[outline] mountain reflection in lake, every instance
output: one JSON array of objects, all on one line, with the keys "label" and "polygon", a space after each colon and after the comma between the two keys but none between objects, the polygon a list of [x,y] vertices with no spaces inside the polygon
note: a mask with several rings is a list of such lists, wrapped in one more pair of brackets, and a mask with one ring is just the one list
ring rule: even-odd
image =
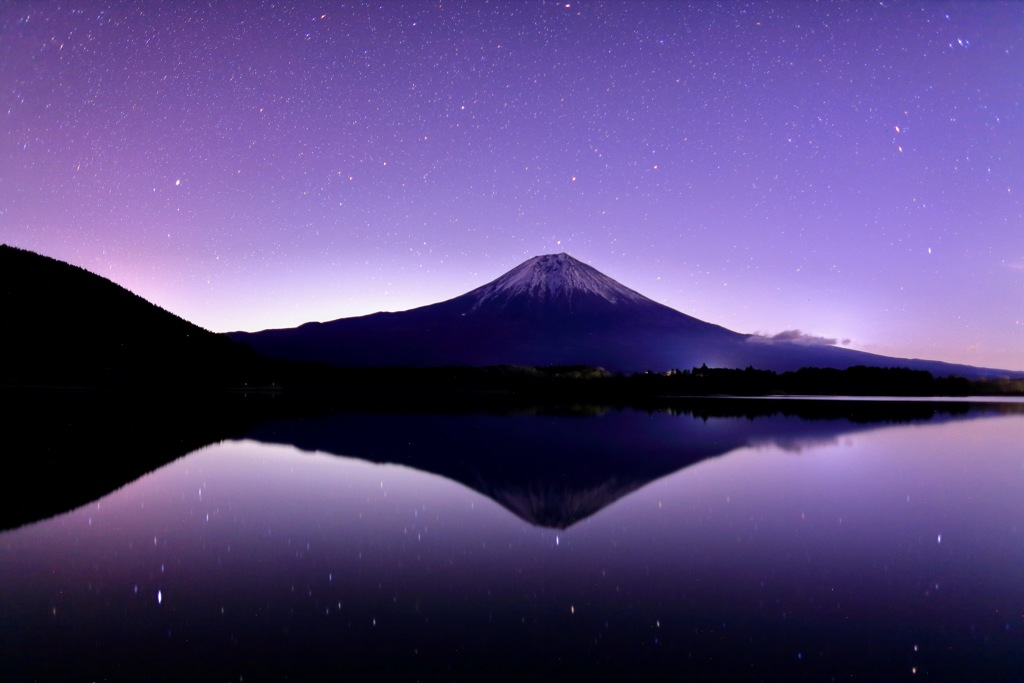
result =
[{"label": "mountain reflection in lake", "polygon": [[339,415],[263,425],[245,439],[205,447],[79,510],[0,535],[0,680],[307,680],[324,679],[475,680],[577,676],[727,680],[864,679],[1017,680],[1024,664],[1024,454],[1020,447],[1024,415],[982,409],[895,424],[774,416],[743,418],[614,411],[589,417],[549,415]]}]

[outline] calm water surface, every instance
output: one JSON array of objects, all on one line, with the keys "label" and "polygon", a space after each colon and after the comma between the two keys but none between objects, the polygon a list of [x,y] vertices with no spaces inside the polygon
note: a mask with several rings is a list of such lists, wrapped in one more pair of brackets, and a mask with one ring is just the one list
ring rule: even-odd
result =
[{"label": "calm water surface", "polygon": [[[889,424],[777,417],[752,419],[614,412],[585,418],[562,416],[344,416],[254,432],[254,438],[208,446],[72,513],[0,534],[0,680],[415,680],[546,679],[567,675],[695,680],[1021,680],[1024,667],[1024,415],[984,413]],[[587,467],[597,461],[646,459],[659,467]],[[426,450],[417,450],[412,435],[426,430],[420,419],[435,425]],[[421,461],[451,478],[408,466]],[[593,438],[606,432],[611,445],[602,451]],[[443,457],[462,442],[470,452]],[[348,447],[356,458],[324,452]]]}]

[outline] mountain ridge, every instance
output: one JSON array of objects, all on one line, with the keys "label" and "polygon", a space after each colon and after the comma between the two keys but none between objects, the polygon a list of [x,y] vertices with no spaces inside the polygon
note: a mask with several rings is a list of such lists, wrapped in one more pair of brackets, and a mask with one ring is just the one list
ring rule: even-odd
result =
[{"label": "mountain ridge", "polygon": [[142,386],[192,388],[291,385],[311,387],[345,383],[335,368],[423,368],[505,366],[588,366],[626,373],[696,368],[753,368],[781,372],[808,367],[844,369],[859,365],[924,370],[936,376],[956,375],[968,378],[1024,378],[1024,373],[925,360],[892,358],[816,343],[743,334],[694,318],[649,299],[567,254],[537,256],[494,280],[452,299],[400,312],[386,312],[255,333],[216,334],[200,328],[94,273],[27,250],[1,245],[0,250],[0,311],[7,334],[0,336],[0,386]]},{"label": "mountain ridge", "polygon": [[448,300],[398,312],[383,312],[281,329],[227,333],[230,338],[246,343],[264,355],[292,360],[310,360],[345,367],[401,366],[406,367],[510,365],[590,365],[618,372],[662,371],[707,365],[711,367],[755,368],[783,372],[810,366],[843,369],[859,365],[920,369],[942,376],[955,374],[973,378],[1008,375],[1008,371],[926,360],[895,358],[801,340],[781,340],[736,332],[691,316],[653,301],[566,253],[535,256],[486,284]]}]

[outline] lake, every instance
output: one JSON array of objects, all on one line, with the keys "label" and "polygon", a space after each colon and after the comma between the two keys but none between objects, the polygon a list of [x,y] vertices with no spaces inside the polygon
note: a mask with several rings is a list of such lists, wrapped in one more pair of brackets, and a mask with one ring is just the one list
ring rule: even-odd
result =
[{"label": "lake", "polygon": [[338,413],[259,422],[234,438],[205,445],[73,511],[0,533],[0,680],[514,680],[565,677],[694,680],[1021,680],[1024,669],[1024,403],[771,402],[717,400],[662,411],[579,407],[515,411],[511,414]]}]

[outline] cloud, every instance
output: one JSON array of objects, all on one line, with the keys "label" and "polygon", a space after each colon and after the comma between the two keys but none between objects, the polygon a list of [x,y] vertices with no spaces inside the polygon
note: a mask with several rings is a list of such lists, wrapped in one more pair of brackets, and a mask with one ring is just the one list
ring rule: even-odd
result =
[{"label": "cloud", "polygon": [[800,453],[807,449],[835,445],[841,443],[838,437],[779,437],[756,438],[751,440],[749,445],[753,448],[777,448],[790,453]]},{"label": "cloud", "polygon": [[783,331],[773,335],[758,333],[751,335],[747,340],[756,343],[792,343],[811,346],[834,346],[840,344],[845,346],[850,344],[851,340],[847,338],[841,340],[834,338],[829,338],[805,333],[797,329]]}]

